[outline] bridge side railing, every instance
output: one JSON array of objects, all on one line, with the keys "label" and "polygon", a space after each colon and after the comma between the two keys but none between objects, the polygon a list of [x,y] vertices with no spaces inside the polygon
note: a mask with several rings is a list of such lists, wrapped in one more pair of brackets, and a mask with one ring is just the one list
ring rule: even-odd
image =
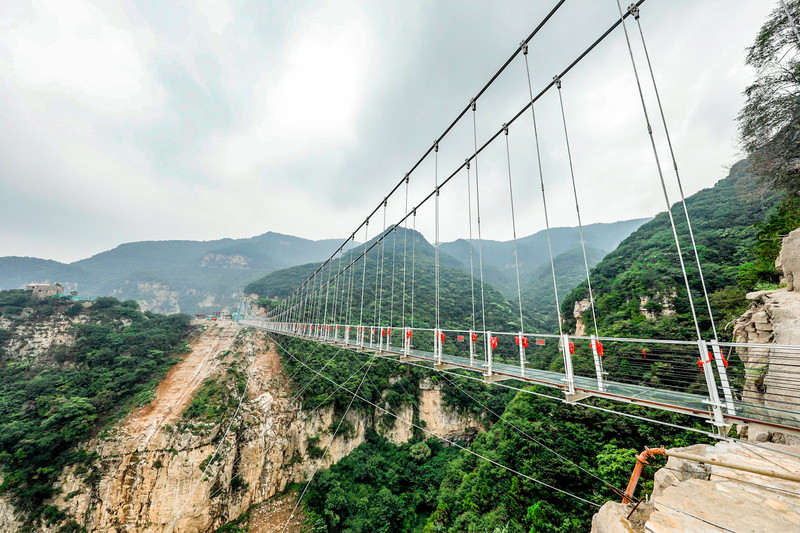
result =
[{"label": "bridge side railing", "polygon": [[409,357],[430,362],[441,368],[458,368],[481,373],[488,379],[513,379],[560,389],[569,401],[577,401],[589,394],[704,417],[722,431],[733,423],[758,422],[800,429],[800,346],[685,341],[504,332],[349,324],[280,323],[246,315],[240,322],[274,332],[358,350],[371,351],[386,357]]}]

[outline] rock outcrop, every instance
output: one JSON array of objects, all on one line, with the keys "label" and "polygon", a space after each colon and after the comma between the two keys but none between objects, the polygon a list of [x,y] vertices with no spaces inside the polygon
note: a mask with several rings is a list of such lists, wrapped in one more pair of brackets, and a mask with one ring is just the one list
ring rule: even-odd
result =
[{"label": "rock outcrop", "polygon": [[[173,521],[172,533],[211,532],[254,506],[280,494],[290,483],[304,481],[318,465],[324,468],[346,456],[365,440],[367,429],[373,427],[394,443],[406,442],[414,434],[405,423],[389,421],[379,413],[364,414],[351,410],[347,417],[348,431],[338,434],[321,460],[313,459],[330,441],[335,418],[332,406],[307,413],[296,400],[276,349],[263,332],[240,328],[231,322],[214,323],[192,344],[192,352],[172,369],[158,388],[153,401],[86,446],[98,456],[89,469],[76,465],[65,470],[58,485],[59,493],[50,503],[89,531],[152,533],[165,531]],[[198,390],[208,378],[230,376],[230,369],[249,376],[247,398],[237,416],[214,424],[188,423],[182,415]],[[482,428],[477,418],[452,411],[443,405],[440,387],[428,382],[421,385],[417,415],[424,426],[448,438],[471,438]],[[0,499],[0,529],[5,532],[20,531],[21,525],[6,502]],[[251,514],[254,520],[269,522],[271,513],[288,517],[292,507],[275,503]],[[410,421],[416,415],[409,405],[397,415]],[[42,533],[54,533],[59,526],[44,527]],[[319,446],[315,455],[310,448]]]},{"label": "rock outcrop", "polygon": [[[752,292],[747,294],[747,299],[752,302],[749,309],[734,322],[734,341],[748,345],[737,347],[737,353],[745,366],[745,380],[741,396],[744,401],[775,408],[800,411],[800,399],[795,379],[797,362],[800,358],[800,350],[790,346],[800,346],[800,292],[795,290],[794,279],[800,279],[800,230],[795,230],[785,238],[776,266],[788,286],[776,290]],[[800,444],[800,437],[790,435],[790,440]],[[783,441],[787,436],[777,436],[774,440]],[[749,438],[755,439],[754,432],[748,431]],[[759,431],[759,440],[763,440],[764,431]]]},{"label": "rock outcrop", "polygon": [[585,311],[589,309],[591,304],[589,299],[587,298],[575,302],[573,310],[573,316],[576,320],[575,336],[582,336],[586,334],[586,326],[583,315]]},{"label": "rock outcrop", "polygon": [[[679,532],[714,533],[721,531],[735,531],[740,533],[781,532],[800,531],[800,484],[794,482],[733,469],[670,457],[665,467],[658,470],[654,477],[654,490],[647,503],[641,503],[629,521],[627,517],[634,506],[613,502],[607,502],[593,518],[591,533],[675,533]],[[721,442],[713,446],[700,444],[679,450],[708,458],[724,459],[738,464],[787,471],[800,476],[800,448],[774,444],[768,449],[740,443]]]}]

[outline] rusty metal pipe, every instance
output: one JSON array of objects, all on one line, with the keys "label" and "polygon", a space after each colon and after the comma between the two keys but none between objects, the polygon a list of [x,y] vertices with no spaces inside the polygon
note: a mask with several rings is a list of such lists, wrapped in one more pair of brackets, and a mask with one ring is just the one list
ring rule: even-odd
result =
[{"label": "rusty metal pipe", "polygon": [[625,491],[622,502],[624,504],[630,503],[642,472],[645,465],[648,464],[648,459],[657,455],[667,455],[665,448],[647,448],[640,454],[636,455],[637,462],[634,468],[628,485]]},{"label": "rusty metal pipe", "polygon": [[637,462],[634,468],[623,498],[622,503],[630,503],[644,467],[648,463],[647,460],[657,455],[661,455],[727,468],[785,480],[800,483],[800,475],[790,472],[785,472],[770,468],[748,465],[722,459],[706,457],[662,448],[646,448],[643,452],[636,456]]}]

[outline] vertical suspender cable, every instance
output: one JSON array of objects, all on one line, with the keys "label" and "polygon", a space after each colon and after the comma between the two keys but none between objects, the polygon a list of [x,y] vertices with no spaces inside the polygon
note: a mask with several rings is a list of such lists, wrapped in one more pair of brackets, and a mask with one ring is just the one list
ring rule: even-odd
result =
[{"label": "vertical suspender cable", "polygon": [[[470,160],[466,159],[467,179],[468,207],[469,239],[470,274],[471,286],[471,331],[475,331],[475,298],[474,275],[473,248],[472,222],[471,203],[471,191],[470,168]],[[470,344],[472,341],[470,338]]]},{"label": "vertical suspender cable", "polygon": [[666,120],[651,62],[640,21],[639,8],[635,6],[631,6],[629,10],[636,20],[640,35],[648,67],[654,90],[672,161],[677,183],[679,188],[681,200],[693,251],[710,320],[715,341],[718,337],[709,297],[691,223],[685,199],[685,197],[673,147]]},{"label": "vertical suspender cable", "polygon": [[[378,246],[376,253],[377,256],[376,261],[375,288],[374,299],[374,312],[372,324],[373,324],[372,329],[377,327],[379,319],[379,299],[380,297],[378,285],[382,270],[382,256],[383,234],[381,232],[378,243],[382,246]],[[384,220],[383,231],[385,231],[385,213],[386,209],[384,205]]]},{"label": "vertical suspender cable", "polygon": [[595,335],[599,337],[594,302],[587,256],[578,199],[572,159],[562,96],[561,89],[562,85],[559,77],[554,78],[557,87],[564,131],[572,186],[574,197],[582,250],[584,261],[592,315]]},{"label": "vertical suspender cable", "polygon": [[662,170],[644,97],[633,52],[624,18],[625,18],[619,0],[617,0],[617,4],[621,19],[625,37],[635,77],[645,119],[648,133],[650,139],[663,194],[666,206],[666,210],[669,218],[685,285],[698,341],[702,340],[700,329],[689,282],[684,262],[681,248],[674,220]]},{"label": "vertical suspender cable", "polygon": [[[524,328],[522,306],[519,268],[517,240],[513,193],[511,167],[510,161],[509,134],[509,130],[507,124],[503,125],[506,144],[509,191],[510,195],[511,214],[512,222],[512,231],[514,246],[514,251],[519,308],[520,327],[519,332],[524,334]],[[521,338],[518,342],[522,342]]]},{"label": "vertical suspender cable", "polygon": [[363,314],[364,300],[365,282],[366,270],[367,256],[366,252],[368,239],[368,229],[369,219],[366,220],[365,227],[365,235],[364,252],[362,257],[363,261],[362,274],[362,281],[361,298],[360,309],[359,328],[360,332],[358,342],[360,346],[362,342],[364,334],[363,329]]},{"label": "vertical suspender cable", "polygon": [[396,248],[396,232],[397,228],[396,224],[392,231],[393,235],[392,262],[391,286],[390,297],[390,316],[388,326],[390,331],[387,332],[387,339],[389,338],[390,332],[393,325],[394,298],[395,278],[395,270]]},{"label": "vertical suspender cable", "polygon": [[555,301],[559,330],[559,334],[563,336],[563,331],[560,301],[558,293],[552,246],[551,232],[548,213],[542,167],[540,147],[537,124],[534,106],[534,96],[532,91],[532,87],[528,57],[528,44],[523,45],[523,53],[525,61],[528,85],[531,102],[530,106],[533,124],[537,160],[540,186],[542,195],[544,216],[545,220],[549,255],[551,267]]},{"label": "vertical suspender cable", "polygon": [[[404,221],[403,250],[403,262],[402,305],[402,309],[401,313],[402,317],[402,327],[405,328],[406,322],[406,266],[408,226],[408,218],[406,217]],[[408,215],[408,197],[409,177],[406,173],[405,182],[405,206],[404,213]]]},{"label": "vertical suspender cable", "polygon": [[334,318],[333,320],[337,325],[341,323],[340,315],[341,313],[341,306],[343,301],[340,297],[341,278],[343,274],[342,267],[342,260],[345,253],[343,246],[340,256],[339,254],[339,261],[337,277],[336,276],[335,294],[336,294],[334,302]]},{"label": "vertical suspender cable", "polygon": [[346,323],[348,327],[352,324],[352,314],[354,291],[355,262],[353,258],[355,249],[357,247],[353,246],[350,251],[350,262],[348,269],[350,272],[347,300]]},{"label": "vertical suspender cable", "polygon": [[[377,316],[375,324],[378,329],[378,333],[380,336],[380,328],[382,328],[382,306],[383,284],[385,260],[385,252],[386,222],[387,207],[388,199],[384,198],[383,221],[383,232],[380,238],[380,262],[379,266],[380,276],[380,288],[378,289],[376,284]],[[376,272],[376,279],[377,281],[378,272]],[[381,337],[377,340],[381,341]]]},{"label": "vertical suspender cable", "polygon": [[479,185],[477,133],[476,118],[476,103],[473,98],[472,102],[474,147],[476,193],[476,215],[478,239],[480,285],[481,297],[482,327],[484,342],[484,357],[488,352],[489,340],[486,334],[486,320],[485,303],[484,280],[482,260],[482,243],[481,230]]},{"label": "vertical suspender cable", "polygon": [[414,326],[414,307],[415,285],[415,245],[417,240],[416,223],[416,207],[413,211],[413,221],[412,244],[412,265],[411,288],[411,300],[410,305],[411,309],[410,326],[413,330]]},{"label": "vertical suspender cable", "polygon": [[439,251],[439,197],[438,174],[438,156],[439,146],[437,141],[434,146],[435,158],[435,314],[435,327],[436,343],[439,343],[438,337],[440,326],[440,274]]},{"label": "vertical suspender cable", "polygon": [[328,324],[328,310],[329,296],[332,274],[333,261],[330,261],[328,271],[328,280],[325,287],[325,311],[323,321],[324,324]]}]

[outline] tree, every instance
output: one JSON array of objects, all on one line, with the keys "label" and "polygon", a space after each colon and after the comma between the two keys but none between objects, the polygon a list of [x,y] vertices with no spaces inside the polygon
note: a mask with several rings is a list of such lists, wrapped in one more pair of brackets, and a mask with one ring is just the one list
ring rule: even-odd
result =
[{"label": "tree", "polygon": [[786,0],[785,4],[793,19],[789,19],[781,5],[776,7],[760,30],[753,45],[747,49],[746,63],[756,69],[759,77],[745,89],[746,102],[738,117],[740,138],[743,146],[750,156],[755,171],[768,182],[796,192],[800,186],[800,45],[798,41],[798,29],[793,23],[800,22],[800,0]]}]

